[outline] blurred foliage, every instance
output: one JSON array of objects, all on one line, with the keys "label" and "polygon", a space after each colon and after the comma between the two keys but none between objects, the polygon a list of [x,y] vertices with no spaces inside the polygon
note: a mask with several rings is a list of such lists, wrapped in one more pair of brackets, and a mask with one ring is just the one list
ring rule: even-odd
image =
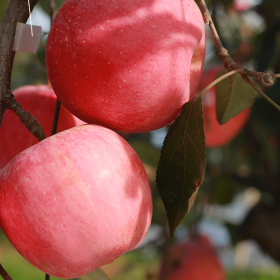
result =
[{"label": "blurred foliage", "polygon": [[227,274],[227,280],[278,280],[280,277],[280,272],[278,271],[253,271],[247,270],[249,271],[244,271],[240,270],[242,271],[229,271]]}]

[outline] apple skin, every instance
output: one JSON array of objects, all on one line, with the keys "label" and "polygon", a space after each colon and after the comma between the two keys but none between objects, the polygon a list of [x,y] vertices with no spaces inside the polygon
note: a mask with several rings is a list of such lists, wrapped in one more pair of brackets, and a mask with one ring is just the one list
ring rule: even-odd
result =
[{"label": "apple skin", "polygon": [[[226,280],[225,272],[218,258],[214,248],[211,242],[208,237],[200,234],[196,234],[191,236],[187,242],[179,244],[173,245],[168,249],[168,261],[164,270],[162,266],[161,268],[161,279],[170,280]],[[162,274],[165,270],[167,273],[164,277]]]},{"label": "apple skin", "polygon": [[48,75],[53,88],[59,99],[66,108],[76,116],[88,123],[93,123],[103,125],[116,131],[131,132],[146,132],[158,129],[171,123],[178,115],[183,104],[196,94],[196,90],[199,83],[204,61],[205,51],[205,42],[204,23],[201,13],[194,0],[141,0],[118,0],[114,1],[108,0],[67,0],[60,8],[54,20],[48,38],[46,50],[46,63]]},{"label": "apple skin", "polygon": [[252,8],[253,6],[254,8],[254,4],[253,1],[243,0],[235,0],[233,6],[234,9],[239,12],[244,12]]},{"label": "apple skin", "polygon": [[0,171],[0,226],[7,237],[20,254],[36,267],[48,274],[60,278],[71,279],[88,273],[93,270],[114,260],[124,253],[137,247],[147,234],[151,222],[152,212],[152,199],[150,186],[143,165],[135,151],[123,138],[113,131],[104,127],[96,125],[82,125],[62,132],[48,138],[20,153]]},{"label": "apple skin", "polygon": [[[249,118],[251,112],[251,108],[247,108],[226,123],[222,125],[218,123],[216,115],[215,101],[216,95],[214,86],[208,91],[203,95],[203,110],[204,120],[205,142],[207,147],[221,147],[229,143],[243,128],[247,122]],[[207,86],[215,80],[218,72],[223,69],[223,65],[216,65],[205,71],[202,75],[201,82],[197,91],[201,91]]]},{"label": "apple skin", "polygon": [[[21,104],[22,108],[36,118],[41,126],[42,126],[47,137],[51,135],[56,102],[57,97],[52,89],[46,85],[28,85],[15,89],[13,92],[16,101]],[[6,110],[0,130],[0,169],[4,167],[7,163],[19,153],[24,150],[39,142],[37,138],[32,135],[25,127],[23,123],[20,121],[18,116],[11,110]],[[59,132],[84,123],[73,115],[62,105],[59,118],[57,131]]]}]

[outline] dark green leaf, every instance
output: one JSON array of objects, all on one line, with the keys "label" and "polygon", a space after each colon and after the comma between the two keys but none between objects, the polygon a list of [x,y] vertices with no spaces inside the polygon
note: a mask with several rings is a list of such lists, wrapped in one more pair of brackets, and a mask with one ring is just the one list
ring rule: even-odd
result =
[{"label": "dark green leaf", "polygon": [[[241,75],[237,73],[237,74],[225,79],[219,83],[215,86],[216,90],[216,107],[217,119],[220,124],[223,124],[240,113],[245,109],[252,106],[254,102],[256,94],[254,89],[250,86],[242,79]],[[220,77],[227,73],[226,70],[222,70],[217,74],[216,78]]]},{"label": "dark green leaf", "polygon": [[99,268],[95,270],[86,275],[82,276],[77,279],[81,280],[110,280],[106,274]]},{"label": "dark green leaf", "polygon": [[190,209],[194,202],[198,189],[202,183],[204,176],[205,166],[206,162],[204,128],[202,109],[202,100],[200,96],[196,101],[193,99],[184,105],[178,117],[171,126],[165,139],[161,153],[156,180],[158,189],[166,210],[169,224],[171,238],[173,236],[176,228]]}]

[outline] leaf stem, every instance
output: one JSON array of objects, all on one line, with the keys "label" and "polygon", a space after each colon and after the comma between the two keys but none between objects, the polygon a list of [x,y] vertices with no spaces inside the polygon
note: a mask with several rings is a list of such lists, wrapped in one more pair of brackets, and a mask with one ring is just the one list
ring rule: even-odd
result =
[{"label": "leaf stem", "polygon": [[196,101],[199,97],[200,97],[206,92],[214,86],[225,79],[231,76],[236,74],[237,73],[243,72],[242,71],[242,69],[236,69],[238,70],[234,70],[227,73],[217,79],[211,83],[198,94],[195,98]]}]

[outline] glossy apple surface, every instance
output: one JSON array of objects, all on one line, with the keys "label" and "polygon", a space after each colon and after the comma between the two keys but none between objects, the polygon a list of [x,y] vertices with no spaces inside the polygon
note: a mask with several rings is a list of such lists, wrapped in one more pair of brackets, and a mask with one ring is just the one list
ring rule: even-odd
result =
[{"label": "glossy apple surface", "polygon": [[57,134],[46,139],[22,152],[4,167],[0,173],[0,225],[7,237],[20,254],[35,266],[50,275],[60,278],[71,279],[86,274],[95,269],[112,261],[124,253],[137,247],[145,237],[150,226],[152,213],[152,200],[150,186],[143,166],[137,154],[127,142],[116,133],[106,128],[95,125],[82,125]]},{"label": "glossy apple surface", "polygon": [[[215,91],[215,87],[213,87],[203,95],[203,108],[204,120],[205,142],[207,147],[220,147],[225,145],[231,141],[243,128],[247,122],[250,115],[251,110],[250,108],[246,109],[223,125],[220,125],[217,120],[216,114],[215,101],[216,95]],[[202,90],[216,79],[216,76],[219,71],[223,69],[222,65],[217,65],[204,72],[203,72],[200,85],[198,91]]]},{"label": "glossy apple surface", "polygon": [[[206,236],[199,234],[190,237],[186,243],[178,244],[171,246],[168,251],[168,256],[167,265],[164,270],[168,273],[164,277],[162,274],[160,279],[171,280],[226,280],[225,273],[223,268],[220,262],[213,246],[210,241]],[[163,266],[160,271],[163,272]]]},{"label": "glossy apple surface", "polygon": [[[36,118],[41,126],[42,126],[47,137],[51,135],[56,102],[57,97],[52,89],[46,85],[31,85],[18,88],[13,91],[16,101],[21,104],[24,110],[29,112],[32,116]],[[10,110],[6,110],[0,130],[0,169],[4,167],[9,161],[19,153],[24,150],[39,142],[25,127],[14,112]],[[59,118],[57,131],[59,132],[84,123],[73,115],[62,105]]]},{"label": "glossy apple surface", "polygon": [[102,0],[66,0],[57,14],[48,37],[46,52],[46,61],[48,76],[56,94],[64,106],[75,115],[86,122],[100,124],[117,131],[130,132],[145,132],[161,128],[172,122],[177,116],[183,104],[196,93],[203,67],[205,50],[205,43],[204,24],[201,13],[194,0],[129,0]]}]

